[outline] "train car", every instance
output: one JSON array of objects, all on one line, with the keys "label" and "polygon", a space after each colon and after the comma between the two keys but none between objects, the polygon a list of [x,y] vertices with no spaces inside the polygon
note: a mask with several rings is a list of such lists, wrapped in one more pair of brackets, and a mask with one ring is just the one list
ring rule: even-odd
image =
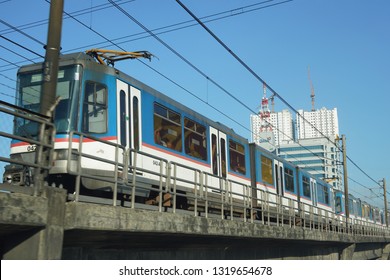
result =
[{"label": "train car", "polygon": [[[224,188],[242,197],[244,185],[250,185],[250,174],[249,145],[247,140],[237,134],[231,129],[219,123],[214,122],[135,79],[114,68],[97,63],[93,57],[83,53],[60,56],[57,90],[58,101],[54,115],[54,120],[57,131],[55,142],[54,162],[50,174],[50,181],[60,181],[66,185],[73,185],[70,174],[75,173],[80,163],[82,178],[82,186],[87,189],[112,190],[114,186],[112,179],[136,161],[138,181],[146,191],[138,191],[137,195],[148,197],[150,192],[148,186],[159,186],[161,179],[159,174],[162,169],[167,169],[169,161],[179,163],[173,167],[183,181],[193,181],[196,172],[203,172],[210,175],[204,185],[216,191]],[[40,94],[43,81],[41,63],[20,68],[18,72],[18,92],[17,105],[39,113]],[[11,157],[29,161],[34,161],[34,150],[29,143],[13,140],[11,146]],[[15,135],[37,137],[38,133],[38,126],[20,119],[15,119]],[[22,184],[26,180],[21,178],[18,183],[14,174],[4,174],[4,177],[15,177],[14,183]],[[78,162],[78,155],[82,143],[82,154],[90,155]],[[97,175],[104,180],[92,179]],[[134,150],[139,154],[135,159]],[[143,154],[152,154],[152,158]]]},{"label": "train car", "polygon": [[[117,175],[118,171],[125,169],[125,156],[129,150],[138,151],[137,167],[151,172],[138,172],[145,186],[159,185],[159,172],[167,167],[167,162],[177,162],[186,167],[175,166],[185,182],[193,179],[195,171],[209,173],[208,180],[205,185],[216,189],[226,187],[239,196],[244,194],[243,186],[251,185],[251,171],[258,180],[256,187],[266,192],[270,200],[275,203],[278,195],[297,202],[299,189],[296,185],[297,167],[257,147],[254,162],[250,162],[250,150],[248,141],[220,123],[214,122],[135,79],[109,66],[98,64],[93,57],[82,53],[65,55],[60,58],[57,91],[58,102],[56,106],[54,121],[57,131],[55,145],[54,165],[50,172],[50,180],[67,182],[68,175],[78,168],[77,153],[82,142],[82,152],[92,157],[83,157],[80,164],[83,175],[100,176],[108,180],[96,180],[83,176],[82,185],[88,189],[111,190],[113,186],[109,179]],[[41,63],[22,67],[18,72],[18,106],[34,111],[39,111],[40,94],[43,80]],[[313,205],[327,205],[329,201],[329,188],[322,184],[318,186],[320,190],[320,202],[317,197],[317,182],[307,174],[300,180],[301,196]],[[34,158],[33,148],[27,142],[13,141],[11,147],[12,158]],[[15,135],[38,135],[37,126],[28,122],[17,119],[15,127]],[[143,156],[142,152],[155,155],[154,158]],[[232,182],[229,187],[222,184],[223,180]],[[89,135],[88,140],[80,140],[84,134]],[[305,185],[306,179],[310,181],[309,191]],[[134,155],[127,159],[134,164]],[[115,162],[120,162],[123,166],[116,167]],[[148,196],[146,191],[137,194]],[[250,164],[254,165],[252,172]]]}]

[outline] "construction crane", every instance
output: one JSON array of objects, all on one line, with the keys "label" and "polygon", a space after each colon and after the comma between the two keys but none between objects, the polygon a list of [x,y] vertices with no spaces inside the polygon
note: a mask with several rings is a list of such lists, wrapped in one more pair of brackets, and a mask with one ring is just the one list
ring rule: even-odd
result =
[{"label": "construction crane", "polygon": [[112,50],[100,49],[93,49],[85,51],[87,52],[85,53],[92,56],[101,64],[106,65],[110,65],[114,66],[114,63],[121,60],[128,59],[146,58],[150,60],[153,55],[147,51],[143,51],[129,52]]},{"label": "construction crane", "polygon": [[274,100],[275,94],[274,94],[270,97],[271,103],[271,109],[272,107],[271,112],[274,113],[275,113],[275,104]]},{"label": "construction crane", "polygon": [[308,78],[310,83],[311,91],[311,96],[310,94],[311,99],[312,107],[311,111],[315,111],[315,94],[313,85],[311,80],[310,73],[310,66],[308,66]]}]

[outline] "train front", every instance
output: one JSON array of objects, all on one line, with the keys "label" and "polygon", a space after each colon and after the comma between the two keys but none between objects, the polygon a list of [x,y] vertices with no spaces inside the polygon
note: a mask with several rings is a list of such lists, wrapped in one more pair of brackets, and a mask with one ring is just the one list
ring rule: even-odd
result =
[{"label": "train front", "polygon": [[[79,102],[80,98],[81,78],[83,67],[73,59],[62,58],[60,61],[57,86],[57,104],[54,111],[54,122],[56,130],[56,138],[55,151],[53,157],[54,162],[68,159],[68,148],[66,144],[70,132],[77,129],[78,123],[80,105]],[[13,163],[9,165],[5,166],[5,170],[2,181],[16,185],[27,186],[32,184],[34,180],[34,171],[32,165],[36,160],[36,151],[37,147],[33,142],[39,140],[38,136],[40,124],[29,117],[24,117],[19,115],[14,118],[14,128],[13,133],[19,140],[12,140],[10,157]],[[16,106],[27,110],[23,115],[33,116],[27,112],[32,112],[39,113],[43,81],[42,64],[35,64],[21,67],[18,72],[17,83]],[[50,172],[59,174],[66,173],[65,166],[57,166]],[[63,144],[56,144],[63,142]]]}]

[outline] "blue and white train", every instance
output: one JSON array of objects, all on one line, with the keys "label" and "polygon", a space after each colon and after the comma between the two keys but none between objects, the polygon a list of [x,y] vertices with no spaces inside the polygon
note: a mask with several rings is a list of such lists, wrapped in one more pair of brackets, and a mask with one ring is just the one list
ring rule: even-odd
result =
[{"label": "blue and white train", "polygon": [[[175,101],[145,84],[110,66],[98,63],[93,56],[83,53],[77,53],[60,56],[57,90],[58,103],[55,110],[54,119],[56,131],[53,165],[50,171],[50,181],[63,184],[67,187],[72,185],[72,172],[79,167],[83,173],[106,178],[112,177],[124,167],[114,168],[110,161],[123,162],[127,150],[138,151],[137,159],[130,157],[127,164],[136,163],[139,170],[149,170],[150,172],[135,172],[140,182],[146,186],[158,185],[158,178],[163,162],[155,159],[163,159],[167,162],[176,162],[209,175],[203,184],[219,189],[221,180],[233,182],[230,186],[232,192],[243,196],[243,185],[251,186],[251,197],[259,201],[272,200],[271,202],[298,208],[298,202],[302,202],[303,207],[315,207],[316,211],[324,210],[336,214],[343,215],[345,207],[342,193],[336,191],[327,183],[318,179],[284,159],[280,158],[243,138],[231,129],[202,115]],[[42,74],[42,65],[38,63],[21,67],[18,72],[17,106],[39,113],[43,79]],[[383,223],[383,213],[358,199],[351,197],[350,208],[352,217]],[[21,161],[31,161],[34,157],[34,146],[27,142],[13,140],[11,144],[11,159]],[[24,167],[7,166],[4,175],[4,181],[22,185],[33,179],[25,177],[34,173],[22,171]],[[27,120],[15,118],[14,134],[24,137],[38,137],[38,126]],[[95,180],[87,177],[82,178],[82,190],[103,190],[112,189],[112,185],[103,180]],[[79,151],[81,140],[83,143],[82,153],[92,155],[78,163],[78,155],[69,151]],[[194,180],[193,175],[188,173],[186,167],[178,170],[184,181]],[[150,191],[136,193],[138,197],[148,199]],[[106,161],[97,161],[95,157],[104,157]],[[80,134],[92,136],[82,140]],[[151,154],[155,158],[143,156],[141,154]],[[116,151],[118,146],[122,147],[121,152]],[[184,209],[187,203],[182,203]]]}]

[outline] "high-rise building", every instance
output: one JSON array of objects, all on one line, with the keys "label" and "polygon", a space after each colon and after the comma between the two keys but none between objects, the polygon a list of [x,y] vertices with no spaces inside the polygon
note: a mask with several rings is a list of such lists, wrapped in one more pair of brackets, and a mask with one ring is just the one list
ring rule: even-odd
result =
[{"label": "high-rise building", "polygon": [[307,111],[299,110],[296,118],[297,126],[297,139],[306,139],[326,137],[333,141],[339,135],[338,116],[337,112],[337,108],[330,110],[323,108],[313,111]]},{"label": "high-rise building", "polygon": [[277,154],[281,157],[291,162],[312,174],[318,178],[328,182],[336,188],[341,189],[342,184],[341,169],[339,164],[340,156],[339,148],[335,146],[334,142],[322,137],[322,138],[301,139],[294,143],[280,145],[277,150]]},{"label": "high-rise building", "polygon": [[284,144],[293,143],[295,140],[295,136],[294,121],[291,112],[288,110],[284,110],[280,112],[275,112],[271,113],[270,120],[271,123],[274,128],[274,136],[276,145],[280,145]]},{"label": "high-rise building", "polygon": [[[299,110],[296,116],[297,142],[298,147],[294,147],[280,146],[278,151],[279,155],[288,157],[299,166],[305,169],[319,178],[326,180],[336,188],[341,190],[342,182],[341,178],[340,153],[337,138],[339,134],[339,130],[337,108],[330,110],[324,108],[317,110],[307,111]],[[290,158],[294,156],[295,159]]]}]

